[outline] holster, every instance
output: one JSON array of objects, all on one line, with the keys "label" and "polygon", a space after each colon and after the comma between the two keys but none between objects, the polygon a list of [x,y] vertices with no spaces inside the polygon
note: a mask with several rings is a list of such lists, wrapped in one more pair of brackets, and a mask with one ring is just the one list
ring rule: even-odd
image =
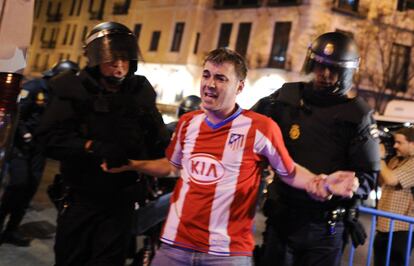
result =
[{"label": "holster", "polygon": [[352,209],[348,209],[344,220],[344,223],[347,234],[351,237],[352,243],[355,248],[359,246],[364,244],[367,237],[366,231],[364,227],[360,221],[359,223],[358,216],[359,216],[358,209],[354,208],[350,208]]},{"label": "holster", "polygon": [[49,198],[55,206],[59,213],[60,213],[64,210],[63,209],[68,207],[68,199],[70,192],[70,188],[64,184],[63,177],[61,174],[56,174],[54,178],[52,185],[51,183],[47,188],[47,193],[49,197]]}]

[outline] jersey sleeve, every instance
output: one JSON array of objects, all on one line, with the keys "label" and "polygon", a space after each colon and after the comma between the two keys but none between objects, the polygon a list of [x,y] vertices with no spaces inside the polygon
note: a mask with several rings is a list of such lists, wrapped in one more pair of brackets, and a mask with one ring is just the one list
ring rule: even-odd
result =
[{"label": "jersey sleeve", "polygon": [[281,176],[290,176],[294,173],[295,169],[295,164],[293,160],[289,154],[285,146],[281,132],[280,128],[274,121],[269,118],[264,118],[264,120],[256,130],[255,145],[255,149],[256,153],[266,157],[268,161],[277,174]]},{"label": "jersey sleeve", "polygon": [[182,148],[184,136],[184,128],[187,123],[184,117],[181,117],[172,136],[171,140],[166,150],[166,156],[170,163],[179,168],[181,168],[182,152]]}]

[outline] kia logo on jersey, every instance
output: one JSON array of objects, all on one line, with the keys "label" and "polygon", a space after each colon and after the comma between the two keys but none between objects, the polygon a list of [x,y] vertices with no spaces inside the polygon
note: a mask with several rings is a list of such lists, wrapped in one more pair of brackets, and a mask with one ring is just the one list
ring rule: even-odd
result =
[{"label": "kia logo on jersey", "polygon": [[213,156],[208,154],[199,153],[191,156],[188,162],[187,169],[190,176],[191,181],[195,183],[203,185],[207,185],[214,184],[218,182],[223,178],[225,170],[223,165],[217,158]]}]

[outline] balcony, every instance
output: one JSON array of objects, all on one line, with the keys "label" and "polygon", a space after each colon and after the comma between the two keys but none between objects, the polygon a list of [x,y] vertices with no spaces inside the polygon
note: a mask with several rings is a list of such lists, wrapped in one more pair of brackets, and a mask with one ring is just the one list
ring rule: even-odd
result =
[{"label": "balcony", "polygon": [[214,4],[214,8],[217,9],[230,9],[249,8],[255,8],[260,7],[262,1],[258,0],[215,0]]},{"label": "balcony", "polygon": [[333,7],[332,6],[332,11],[333,11],[346,15],[361,19],[363,19],[367,18],[368,10],[369,12],[369,7],[367,6],[359,5],[358,1],[357,1],[352,4],[351,4],[346,1],[336,0]]},{"label": "balcony", "polygon": [[89,17],[90,20],[102,20],[103,18],[103,11],[89,11],[90,14]]},{"label": "balcony", "polygon": [[267,5],[267,6],[271,6],[275,7],[279,6],[283,7],[284,6],[297,6],[302,4],[302,0],[268,0]]},{"label": "balcony", "polygon": [[114,3],[112,13],[114,15],[127,15],[130,5],[130,1],[126,1],[123,3]]},{"label": "balcony", "polygon": [[58,13],[54,14],[48,14],[47,17],[47,22],[60,22],[62,19],[62,15],[61,13]]},{"label": "balcony", "polygon": [[56,46],[56,41],[54,40],[49,40],[47,41],[42,41],[41,44],[41,48],[50,49],[54,49]]}]

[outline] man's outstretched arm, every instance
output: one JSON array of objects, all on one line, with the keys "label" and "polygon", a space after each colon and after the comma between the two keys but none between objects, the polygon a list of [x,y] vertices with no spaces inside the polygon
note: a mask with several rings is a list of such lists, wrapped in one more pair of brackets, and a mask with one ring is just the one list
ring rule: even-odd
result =
[{"label": "man's outstretched arm", "polygon": [[328,198],[332,195],[347,197],[352,197],[353,193],[357,188],[359,184],[354,172],[346,171],[338,171],[333,173],[329,175],[316,175],[311,172],[305,168],[295,163],[295,168],[294,172],[290,175],[286,176],[281,176],[282,181],[296,188],[305,189],[309,193],[319,198],[324,199]]},{"label": "man's outstretched arm", "polygon": [[179,169],[171,164],[166,157],[154,160],[129,160],[129,164],[121,167],[108,169],[107,164],[104,162],[101,166],[104,171],[112,173],[117,173],[127,171],[137,171],[151,176],[162,177],[166,177],[170,176],[175,177],[179,176]]}]

